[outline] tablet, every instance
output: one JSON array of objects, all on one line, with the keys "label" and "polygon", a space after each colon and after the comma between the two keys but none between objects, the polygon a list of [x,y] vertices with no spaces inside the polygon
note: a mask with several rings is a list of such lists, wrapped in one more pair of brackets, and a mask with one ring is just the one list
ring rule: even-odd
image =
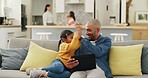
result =
[{"label": "tablet", "polygon": [[96,65],[95,54],[86,54],[82,55],[78,55],[71,57],[74,58],[77,60],[78,60],[79,64],[73,68],[72,67],[72,72],[77,71],[82,71],[94,69],[96,68]]}]

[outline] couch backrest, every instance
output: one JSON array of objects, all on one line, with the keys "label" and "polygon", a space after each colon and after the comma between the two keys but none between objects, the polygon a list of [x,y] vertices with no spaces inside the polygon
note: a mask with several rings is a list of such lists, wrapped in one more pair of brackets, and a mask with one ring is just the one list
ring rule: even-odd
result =
[{"label": "couch backrest", "polygon": [[118,46],[123,46],[132,45],[141,44],[148,45],[148,40],[133,40],[131,41],[118,42],[113,42],[112,46],[113,45]]},{"label": "couch backrest", "polygon": [[[9,47],[10,48],[25,48],[29,47],[30,41],[32,41],[41,46],[45,48],[54,50],[58,51],[58,41],[56,40],[49,40],[47,41],[43,40],[45,41],[41,40],[35,40],[25,39],[17,38],[13,38],[10,40]],[[132,41],[118,42],[113,42],[112,46],[113,45],[118,45],[116,46],[123,45],[121,46],[130,45],[141,44],[148,45],[148,40],[134,40]]]},{"label": "couch backrest", "polygon": [[10,48],[28,48],[30,44],[30,40],[31,41],[45,48],[50,49],[57,51],[58,51],[58,41],[54,40],[49,41],[45,40],[44,41],[42,40],[34,40],[26,39],[16,38],[12,38],[11,40],[10,38],[9,47]]}]

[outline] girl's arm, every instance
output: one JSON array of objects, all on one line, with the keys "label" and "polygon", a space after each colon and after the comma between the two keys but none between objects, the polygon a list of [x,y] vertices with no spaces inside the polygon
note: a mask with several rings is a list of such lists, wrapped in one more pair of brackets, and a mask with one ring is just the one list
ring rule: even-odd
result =
[{"label": "girl's arm", "polygon": [[80,47],[80,42],[78,36],[78,34],[75,34],[73,38],[71,43],[70,44],[66,43],[62,43],[60,46],[59,52],[72,52]]},{"label": "girl's arm", "polygon": [[71,43],[69,45],[68,43],[67,51],[72,51],[78,49],[80,47],[80,43],[78,34],[75,34],[73,38]]},{"label": "girl's arm", "polygon": [[77,25],[76,28],[76,34],[74,36],[72,41],[69,45],[69,50],[75,50],[79,48],[80,46],[80,40],[79,39],[81,38],[82,32],[82,27],[79,25]]},{"label": "girl's arm", "polygon": [[76,35],[75,33],[71,43],[66,45],[65,44],[66,51],[69,51],[67,52],[71,51],[70,52],[74,50],[78,49],[80,47],[80,43],[81,44],[79,39],[81,38],[82,33],[82,29],[80,25],[77,25],[76,28]]}]

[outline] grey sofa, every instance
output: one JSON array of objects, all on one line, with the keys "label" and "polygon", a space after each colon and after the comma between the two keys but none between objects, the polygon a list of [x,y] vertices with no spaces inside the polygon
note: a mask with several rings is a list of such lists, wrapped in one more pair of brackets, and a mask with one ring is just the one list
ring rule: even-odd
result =
[{"label": "grey sofa", "polygon": [[[57,50],[58,42],[59,41],[44,41],[36,40],[22,39],[11,39],[9,44],[9,48],[24,48],[29,47],[30,40],[31,41],[32,41],[45,48],[49,49],[49,48],[57,51],[58,49]],[[1,70],[0,68],[0,78],[28,78],[30,77],[25,74],[27,73],[17,70]],[[142,44],[148,45],[148,41],[129,41],[127,42],[117,42],[112,44],[115,45],[130,45],[144,43]],[[144,74],[141,76],[114,76],[114,78],[148,78],[148,74]]]}]

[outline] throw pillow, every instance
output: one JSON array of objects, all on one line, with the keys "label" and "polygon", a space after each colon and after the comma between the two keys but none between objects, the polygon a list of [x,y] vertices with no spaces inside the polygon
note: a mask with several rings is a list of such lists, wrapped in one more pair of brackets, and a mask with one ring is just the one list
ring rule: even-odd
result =
[{"label": "throw pillow", "polygon": [[38,68],[43,67],[49,65],[54,59],[55,61],[58,52],[51,50],[50,50],[43,48],[36,44],[32,42],[30,42],[29,50],[27,56],[20,69],[21,71],[22,69],[22,71],[27,69],[28,68]]},{"label": "throw pillow", "polygon": [[14,70],[19,70],[22,64],[26,57],[28,50],[27,48],[12,48],[8,49],[0,49],[1,50],[2,60],[2,65],[1,69]]},{"label": "throw pillow", "polygon": [[115,75],[142,75],[141,68],[141,57],[143,44],[138,44],[140,45],[125,46],[112,46],[110,50],[109,60],[109,64],[111,69],[112,74]]},{"label": "throw pillow", "polygon": [[143,49],[142,50],[142,56],[141,61],[142,65],[141,63],[142,67],[142,72],[148,74],[148,45],[144,45]]}]

